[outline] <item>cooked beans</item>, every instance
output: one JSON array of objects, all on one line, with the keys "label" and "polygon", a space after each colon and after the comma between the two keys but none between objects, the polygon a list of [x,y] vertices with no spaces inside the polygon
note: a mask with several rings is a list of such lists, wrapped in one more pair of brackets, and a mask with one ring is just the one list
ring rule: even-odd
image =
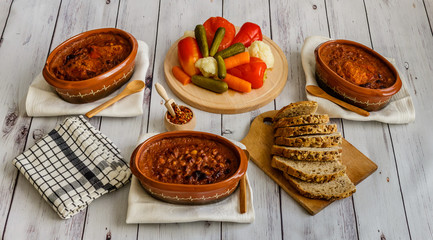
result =
[{"label": "cooked beans", "polygon": [[139,167],[144,170],[149,177],[159,181],[168,183],[191,184],[208,184],[218,182],[224,180],[233,174],[239,166],[239,162],[233,152],[228,148],[222,144],[211,140],[192,137],[178,137],[174,138],[164,139],[151,145],[143,154],[145,155],[140,162]]}]

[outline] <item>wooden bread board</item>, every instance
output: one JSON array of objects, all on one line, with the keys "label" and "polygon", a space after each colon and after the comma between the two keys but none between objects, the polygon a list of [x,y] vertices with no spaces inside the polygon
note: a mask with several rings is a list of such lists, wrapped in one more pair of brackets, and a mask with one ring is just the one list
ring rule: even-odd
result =
[{"label": "wooden bread board", "polygon": [[[296,189],[292,187],[290,183],[286,180],[281,171],[271,167],[271,148],[273,144],[273,128],[270,121],[277,111],[268,111],[256,117],[252,123],[249,131],[246,137],[240,141],[247,147],[250,154],[250,159],[269,176],[296,201],[307,210],[310,214],[314,215],[319,212],[334,201],[319,200],[307,198],[299,194]],[[368,158],[346,140],[343,137],[342,147],[343,151],[342,156],[342,162],[347,168],[346,172],[351,181],[356,185],[370,175],[377,169],[377,165]]]},{"label": "wooden bread board", "polygon": [[173,66],[180,66],[178,59],[178,43],[183,37],[178,40],[172,45],[168,51],[164,61],[164,71],[167,83],[171,90],[182,100],[187,104],[207,112],[226,114],[231,114],[248,112],[259,108],[265,105],[277,97],[283,89],[287,80],[288,72],[288,64],[284,53],[277,44],[264,35],[262,40],[270,46],[274,57],[274,68],[267,70],[266,78],[262,87],[258,89],[253,89],[248,93],[241,93],[230,89],[223,93],[219,94],[199,87],[191,83],[184,86],[175,78],[172,72]]}]

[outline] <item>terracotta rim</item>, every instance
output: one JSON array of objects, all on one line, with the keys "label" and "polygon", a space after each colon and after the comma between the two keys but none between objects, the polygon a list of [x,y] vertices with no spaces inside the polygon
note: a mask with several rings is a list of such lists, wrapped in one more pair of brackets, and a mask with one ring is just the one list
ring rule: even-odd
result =
[{"label": "terracotta rim", "polygon": [[[143,178],[138,180],[143,180],[150,186],[154,188],[161,189],[164,191],[183,192],[206,192],[227,187],[234,181],[238,182],[242,176],[246,173],[248,161],[246,156],[242,149],[241,149],[227,139],[223,137],[211,133],[195,131],[175,131],[171,132],[167,132],[155,135],[147,139],[136,148],[131,156],[131,160],[130,164],[131,170],[135,171]],[[178,137],[183,137],[181,136],[200,137],[206,137],[204,138],[215,140],[231,148],[239,158],[239,166],[235,173],[228,178],[219,182],[201,185],[185,184],[177,184],[160,182],[146,176],[138,167],[138,160],[145,146],[151,142],[165,138]]]},{"label": "terracotta rim", "polygon": [[[315,50],[315,56],[317,64],[319,64],[330,74],[335,78],[339,80],[338,81],[343,87],[348,88],[352,91],[357,93],[361,95],[367,95],[376,97],[387,96],[391,96],[398,92],[402,85],[401,80],[398,73],[396,69],[388,60],[378,53],[370,48],[366,46],[356,42],[342,39],[336,40],[330,40],[323,43],[317,46]],[[373,89],[361,87],[348,81],[341,77],[331,69],[323,61],[320,54],[324,47],[331,44],[337,44],[352,45],[356,47],[360,48],[382,61],[391,71],[394,75],[396,79],[393,85],[387,88],[381,89]]]},{"label": "terracotta rim", "polygon": [[[114,28],[102,28],[88,31],[81,33],[70,38],[63,42],[54,49],[49,55],[47,59],[45,64],[43,73],[46,80],[49,84],[56,88],[63,89],[86,89],[90,86],[96,85],[100,82],[104,82],[106,78],[116,74],[123,68],[128,65],[135,61],[136,56],[138,51],[138,43],[134,36],[127,32],[120,29]],[[110,32],[118,34],[126,38],[130,43],[132,47],[131,52],[124,60],[113,68],[106,72],[89,79],[78,81],[69,81],[60,79],[55,76],[50,70],[49,66],[53,58],[67,46],[72,43],[86,36],[98,33],[110,33]]]}]

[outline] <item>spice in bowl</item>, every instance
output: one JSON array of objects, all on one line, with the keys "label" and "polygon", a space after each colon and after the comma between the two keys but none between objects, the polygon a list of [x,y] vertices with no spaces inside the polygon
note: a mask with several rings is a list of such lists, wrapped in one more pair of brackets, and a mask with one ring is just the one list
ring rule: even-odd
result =
[{"label": "spice in bowl", "polygon": [[174,103],[171,104],[171,105],[175,113],[174,117],[167,111],[165,115],[165,126],[168,131],[185,130],[192,130],[194,129],[196,124],[195,117],[193,111],[189,108],[185,106],[179,106]]},{"label": "spice in bowl", "polygon": [[176,115],[175,117],[171,116],[168,112],[166,113],[167,117],[171,123],[178,124],[184,124],[188,122],[192,119],[193,115],[193,114],[192,110],[187,107],[183,106],[178,106],[174,103],[171,104],[173,105],[171,105]]}]

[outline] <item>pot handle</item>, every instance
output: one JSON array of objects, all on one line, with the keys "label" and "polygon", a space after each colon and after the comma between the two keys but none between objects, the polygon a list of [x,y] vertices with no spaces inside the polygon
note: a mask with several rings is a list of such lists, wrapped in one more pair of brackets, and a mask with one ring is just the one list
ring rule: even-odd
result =
[{"label": "pot handle", "polygon": [[140,148],[141,144],[137,146],[134,150],[131,156],[130,161],[130,169],[132,173],[133,173],[136,177],[138,173],[138,169],[136,167],[136,161],[135,161],[138,150]]}]

